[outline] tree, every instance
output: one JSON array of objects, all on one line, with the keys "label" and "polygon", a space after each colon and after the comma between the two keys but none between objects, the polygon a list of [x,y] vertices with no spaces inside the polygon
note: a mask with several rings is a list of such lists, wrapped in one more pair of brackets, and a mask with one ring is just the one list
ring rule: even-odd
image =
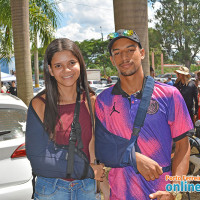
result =
[{"label": "tree", "polygon": [[12,31],[11,14],[10,5],[10,1],[0,0],[0,11],[1,9],[0,16],[0,60],[3,58],[7,59],[7,61],[9,61],[11,56],[12,56],[14,52],[13,49]]},{"label": "tree", "polygon": [[109,53],[107,49],[108,43],[108,41],[103,41],[100,39],[98,40],[93,39],[89,40],[85,40],[81,42],[76,42],[77,46],[78,45],[82,52],[86,65],[87,68],[90,69],[101,69],[101,74],[105,77],[109,75],[113,75],[117,74],[117,72],[116,68],[113,67],[110,61],[110,57]]},{"label": "tree", "polygon": [[178,0],[174,1],[168,0],[160,0],[161,5],[162,5],[160,9],[156,13],[155,18],[159,21],[156,25],[156,29],[160,31],[163,39],[162,43],[167,52],[169,56],[173,58],[173,60],[183,64],[190,69],[190,66],[194,61],[200,51],[200,0]]},{"label": "tree", "polygon": [[[53,35],[58,23],[60,14],[58,10],[57,5],[53,0],[30,0],[29,2],[30,32],[30,36],[32,45],[32,49],[34,54],[34,63],[36,86],[38,86],[39,82],[38,56],[38,33],[40,40],[41,44],[44,48],[54,39]],[[13,42],[12,25],[11,21],[10,2],[4,0],[0,0],[0,20],[1,24],[0,29],[0,34],[2,31],[3,37],[0,36],[0,59],[3,57],[9,60],[12,55],[13,57]]]},{"label": "tree", "polygon": [[10,0],[11,11],[12,25],[13,32],[14,46],[14,50],[16,69],[16,73],[18,96],[20,98],[28,105],[33,95],[32,80],[31,64],[30,55],[30,47],[29,26],[29,1],[27,0]]},{"label": "tree", "polygon": [[[149,41],[149,55],[153,55],[152,54],[153,51],[154,55],[154,59],[155,69],[158,69],[158,65],[159,67],[161,64],[161,54],[163,53],[164,57],[165,55],[164,59],[167,63],[168,58],[166,53],[163,49],[162,44],[162,36],[160,32],[159,31],[152,28],[150,28],[148,29]],[[150,63],[152,63],[152,57],[150,56]]]},{"label": "tree", "polygon": [[57,26],[59,14],[57,6],[54,2],[55,1],[47,0],[30,0],[30,9],[29,7],[30,15],[30,27],[32,43],[32,47],[34,52],[34,62],[35,82],[35,87],[39,87],[39,80],[38,51],[38,34],[41,41],[41,46],[46,47],[54,38],[54,33]]},{"label": "tree", "polygon": [[119,0],[113,0],[114,10],[115,30],[122,29],[132,29],[136,31],[140,38],[142,46],[145,50],[145,58],[143,61],[143,69],[145,74],[147,75],[150,73],[149,58],[149,54],[148,33],[148,19],[147,0]]}]

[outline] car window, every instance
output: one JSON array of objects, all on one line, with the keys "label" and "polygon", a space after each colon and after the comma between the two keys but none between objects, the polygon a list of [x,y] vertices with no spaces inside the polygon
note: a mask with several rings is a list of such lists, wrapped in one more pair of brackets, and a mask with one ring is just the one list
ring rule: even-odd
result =
[{"label": "car window", "polygon": [[101,84],[101,82],[99,81],[93,81],[93,84]]},{"label": "car window", "polygon": [[24,137],[25,132],[26,120],[27,111],[26,110],[14,109],[10,109],[6,108],[6,109],[1,108],[0,111],[0,141],[10,140],[13,139],[21,137]]},{"label": "car window", "polygon": [[118,77],[113,77],[110,79],[114,80],[118,80]]},{"label": "car window", "polygon": [[176,74],[172,74],[172,78],[177,78],[177,75]]}]

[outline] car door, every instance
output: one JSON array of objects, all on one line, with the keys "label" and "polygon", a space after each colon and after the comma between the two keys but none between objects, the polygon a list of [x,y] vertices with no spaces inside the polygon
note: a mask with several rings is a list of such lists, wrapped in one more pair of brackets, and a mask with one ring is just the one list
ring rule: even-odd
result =
[{"label": "car door", "polygon": [[26,119],[27,109],[15,108],[13,106],[9,107],[3,107],[1,104],[0,109],[0,189],[6,187],[18,185],[26,182],[32,178],[32,175],[30,163],[26,157],[25,146],[25,131]]}]

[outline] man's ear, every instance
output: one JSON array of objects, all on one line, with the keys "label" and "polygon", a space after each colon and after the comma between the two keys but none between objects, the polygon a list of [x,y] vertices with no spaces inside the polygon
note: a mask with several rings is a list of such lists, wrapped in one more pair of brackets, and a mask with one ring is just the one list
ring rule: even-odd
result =
[{"label": "man's ear", "polygon": [[50,66],[49,64],[48,66],[49,72],[51,76],[55,76],[54,75]]},{"label": "man's ear", "polygon": [[140,50],[141,57],[142,61],[145,57],[145,50],[143,49]]}]

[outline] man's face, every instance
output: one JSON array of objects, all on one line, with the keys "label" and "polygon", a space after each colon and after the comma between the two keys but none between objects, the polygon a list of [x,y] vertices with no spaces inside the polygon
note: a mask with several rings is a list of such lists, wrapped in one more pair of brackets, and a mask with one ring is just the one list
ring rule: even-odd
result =
[{"label": "man's face", "polygon": [[119,73],[120,74],[124,76],[130,76],[136,73],[141,66],[142,68],[141,61],[143,59],[145,54],[144,49],[141,49],[139,48],[137,43],[126,38],[121,38],[114,42],[114,43],[111,50],[112,55],[110,58],[113,65],[116,66],[117,69]]}]

